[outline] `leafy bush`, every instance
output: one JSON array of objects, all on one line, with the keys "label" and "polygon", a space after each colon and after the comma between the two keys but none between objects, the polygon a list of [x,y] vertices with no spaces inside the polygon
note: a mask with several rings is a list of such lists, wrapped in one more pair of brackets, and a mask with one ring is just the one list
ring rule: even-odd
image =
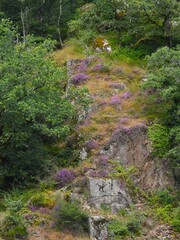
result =
[{"label": "leafy bush", "polygon": [[180,206],[178,207],[177,208],[173,210],[173,217],[171,221],[171,225],[173,226],[176,231],[180,232]]},{"label": "leafy bush", "polygon": [[140,219],[135,218],[131,219],[127,224],[127,227],[130,232],[133,233],[138,234],[140,232],[141,228],[141,224]]},{"label": "leafy bush", "polygon": [[52,192],[36,192],[38,193],[34,193],[34,194],[29,201],[29,205],[30,209],[32,207],[48,207],[52,208],[54,206],[55,202],[53,197],[51,193]]},{"label": "leafy bush", "polygon": [[168,128],[159,124],[153,124],[153,125],[148,127],[148,136],[149,138],[152,142],[152,151],[153,155],[160,157],[164,157],[167,153],[169,149],[170,145],[169,140],[169,132]]},{"label": "leafy bush", "polygon": [[9,240],[20,239],[26,239],[27,235],[27,227],[25,223],[24,219],[20,214],[14,213],[12,215],[12,213],[6,217],[4,223],[3,221],[3,225],[0,230],[2,232],[2,236]]},{"label": "leafy bush", "polygon": [[[167,155],[172,161],[172,166],[178,166],[180,157],[180,138],[179,117],[180,97],[179,72],[180,50],[180,46],[177,44],[176,48],[172,48],[164,47],[158,50],[147,58],[147,66],[149,71],[148,73],[147,80],[143,84],[143,88],[147,91],[148,89],[149,99],[151,102],[151,108],[152,110],[155,104],[156,109],[161,106],[163,110],[163,115],[159,116],[160,120],[164,125],[157,124],[156,123],[154,127],[150,128],[150,137],[152,139],[154,146],[154,152],[157,156],[162,157],[167,154]],[[156,106],[154,100],[156,100]],[[160,101],[161,105],[159,105]]]},{"label": "leafy bush", "polygon": [[4,202],[7,212],[8,213],[3,221],[2,226],[0,226],[0,232],[4,238],[11,240],[18,238],[26,238],[27,234],[27,228],[24,217],[23,218],[22,210],[24,209],[25,205],[21,196],[16,196],[12,194],[7,194],[5,197]]},{"label": "leafy bush", "polygon": [[129,234],[128,228],[125,224],[120,221],[116,220],[112,221],[108,226],[108,228],[109,238],[112,240],[124,239],[122,238],[126,236]]},{"label": "leafy bush", "polygon": [[180,231],[180,208],[178,205],[178,200],[177,196],[172,194],[167,190],[163,190],[153,194],[152,196],[148,198],[148,199],[153,206],[154,210],[155,217],[165,222],[165,223],[169,223],[176,231]]},{"label": "leafy bush", "polygon": [[162,205],[164,205],[173,204],[175,201],[175,196],[173,196],[168,190],[165,190],[158,192],[156,196],[157,196],[157,202]]},{"label": "leafy bush", "polygon": [[54,212],[54,217],[55,219],[56,227],[60,229],[64,229],[71,230],[79,232],[80,231],[87,231],[88,229],[88,218],[87,214],[83,211],[82,211],[78,202],[74,201],[62,201],[55,207]]},{"label": "leafy bush", "polygon": [[114,172],[113,172],[109,175],[112,177],[118,178],[122,178],[125,181],[128,186],[129,184],[129,187],[133,187],[134,189],[134,184],[132,178],[133,174],[135,174],[137,170],[134,166],[131,166],[126,169],[125,167],[119,164],[115,161],[109,161],[113,164],[114,168]]},{"label": "leafy bush", "polygon": [[46,150],[47,143],[51,143],[60,138],[64,139],[70,133],[70,122],[74,116],[74,108],[68,99],[64,97],[64,91],[63,86],[66,76],[64,70],[56,67],[51,59],[47,57],[49,52],[53,50],[54,42],[47,40],[40,44],[37,44],[32,36],[28,36],[26,40],[26,45],[15,41],[18,34],[10,22],[3,19],[0,22],[0,52],[1,70],[0,93],[1,104],[0,109],[1,114],[0,123],[2,130],[0,133],[0,157],[1,161],[0,172],[0,178],[7,184],[19,183],[24,185],[30,183],[38,181],[49,173],[52,163],[50,163],[49,156]]}]

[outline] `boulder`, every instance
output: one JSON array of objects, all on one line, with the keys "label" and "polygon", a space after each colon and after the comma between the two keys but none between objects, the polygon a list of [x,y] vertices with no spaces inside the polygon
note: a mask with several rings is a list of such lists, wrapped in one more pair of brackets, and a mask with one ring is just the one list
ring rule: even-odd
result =
[{"label": "boulder", "polygon": [[118,212],[120,209],[127,208],[131,202],[131,199],[126,189],[126,186],[123,180],[111,179],[96,178],[92,178],[88,177],[89,183],[89,191],[90,195],[89,200],[89,204],[93,207],[99,209],[106,208],[110,210],[114,213]]}]

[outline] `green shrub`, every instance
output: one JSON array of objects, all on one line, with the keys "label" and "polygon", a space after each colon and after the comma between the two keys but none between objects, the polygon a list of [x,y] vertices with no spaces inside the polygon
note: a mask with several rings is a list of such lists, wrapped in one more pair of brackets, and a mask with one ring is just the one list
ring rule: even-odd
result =
[{"label": "green shrub", "polygon": [[83,211],[82,211],[78,202],[76,201],[61,201],[59,205],[54,209],[54,215],[55,219],[56,227],[60,229],[65,229],[74,231],[83,232],[88,230],[88,218],[87,214]]},{"label": "green shrub", "polygon": [[180,206],[175,209],[174,210],[172,214],[173,216],[172,221],[170,222],[172,226],[173,226],[176,231],[180,232]]},{"label": "green shrub", "polygon": [[154,194],[154,195],[149,198],[149,200],[152,204],[157,205],[165,206],[171,204],[175,203],[175,201],[176,197],[171,194],[168,190],[161,190],[163,191],[159,191]]},{"label": "green shrub", "polygon": [[20,214],[14,213],[15,214],[11,214],[6,217],[3,223],[3,225],[0,230],[2,234],[2,236],[9,240],[20,239],[26,239],[27,233],[27,228],[23,218]]},{"label": "green shrub", "polygon": [[40,206],[45,207],[53,207],[54,205],[54,199],[51,192],[49,191],[50,192],[46,191],[48,192],[43,192],[35,193],[34,196],[33,195],[29,202],[30,205],[35,206],[42,207]]},{"label": "green shrub", "polygon": [[107,204],[103,203],[101,205],[101,209],[106,212],[111,211],[111,207]]},{"label": "green shrub", "polygon": [[156,211],[156,218],[161,219],[165,222],[167,223],[167,222],[169,223],[170,222],[172,217],[171,215],[172,209],[172,205],[165,205],[167,206],[157,208]]},{"label": "green shrub", "polygon": [[25,206],[21,196],[17,197],[17,191],[12,192],[12,194],[7,194],[3,202],[5,207],[6,207],[7,213],[6,217],[4,219],[1,227],[0,228],[0,232],[2,236],[6,239],[11,240],[18,238],[22,238],[22,236],[24,240],[27,235],[27,229],[24,218],[23,219],[22,212],[21,212],[24,207]]},{"label": "green shrub", "polygon": [[141,63],[141,65],[143,61],[142,58],[142,53],[139,51],[132,49],[131,49],[127,47],[121,48],[123,47],[118,47],[116,48],[112,51],[113,52],[107,55],[110,59],[114,60],[115,59],[126,62],[126,63],[131,64],[138,63],[136,64]]},{"label": "green shrub", "polygon": [[173,204],[173,203],[175,200],[175,196],[173,196],[168,190],[164,190],[159,192],[158,193],[157,195],[159,204],[165,205],[169,204]]},{"label": "green shrub", "polygon": [[129,232],[137,234],[140,233],[141,228],[141,224],[140,219],[133,218],[127,223],[127,227],[129,231]]},{"label": "green shrub", "polygon": [[167,153],[169,149],[170,145],[169,140],[169,131],[167,127],[166,127],[156,123],[154,124],[148,128],[148,136],[151,141],[152,141],[152,154],[155,156],[160,157],[164,157]]},{"label": "green shrub", "polygon": [[116,220],[112,221],[108,226],[108,230],[109,238],[113,240],[116,239],[121,239],[121,237],[124,237],[128,235],[129,233],[128,228],[125,224],[120,221]]}]

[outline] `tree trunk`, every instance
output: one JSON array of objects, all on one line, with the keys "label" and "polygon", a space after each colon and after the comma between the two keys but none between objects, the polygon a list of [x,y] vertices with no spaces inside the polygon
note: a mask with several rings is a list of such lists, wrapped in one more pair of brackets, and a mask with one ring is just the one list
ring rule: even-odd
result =
[{"label": "tree trunk", "polygon": [[62,48],[63,46],[64,45],[61,37],[60,22],[62,15],[62,6],[63,0],[60,0],[59,5],[59,9],[58,24],[58,29],[59,41]]},{"label": "tree trunk", "polygon": [[22,10],[22,7],[21,10],[21,19],[23,31],[23,39],[24,45],[26,42],[26,34],[25,23],[24,14]]}]

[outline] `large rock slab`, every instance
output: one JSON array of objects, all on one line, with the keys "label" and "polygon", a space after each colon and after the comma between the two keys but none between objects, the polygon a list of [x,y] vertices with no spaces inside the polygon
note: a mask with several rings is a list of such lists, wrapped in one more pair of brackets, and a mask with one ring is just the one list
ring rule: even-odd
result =
[{"label": "large rock slab", "polygon": [[103,154],[109,156],[109,159],[115,159],[119,161],[119,163],[125,166],[128,165],[135,165],[139,167],[143,165],[145,160],[148,156],[149,155],[149,151],[147,137],[147,127],[142,125],[143,126],[139,126],[130,128],[121,128],[115,131],[112,136],[111,138],[105,146],[102,151]]},{"label": "large rock slab", "polygon": [[115,213],[121,209],[128,207],[131,202],[131,198],[127,192],[124,182],[116,179],[112,179],[94,178],[88,178],[89,182],[89,190],[90,194],[89,201],[90,205],[98,209],[102,209],[103,207],[108,208],[113,212],[111,213]]},{"label": "large rock slab", "polygon": [[129,128],[122,127],[115,132],[100,153],[109,157],[109,159],[117,160],[117,162],[125,167],[134,166],[138,169],[138,175],[134,180],[137,185],[141,187],[145,190],[148,190],[160,188],[165,188],[170,185],[174,185],[174,180],[172,172],[169,166],[168,160],[164,159],[159,159],[151,157],[151,145],[147,138],[147,127],[142,124]]}]

